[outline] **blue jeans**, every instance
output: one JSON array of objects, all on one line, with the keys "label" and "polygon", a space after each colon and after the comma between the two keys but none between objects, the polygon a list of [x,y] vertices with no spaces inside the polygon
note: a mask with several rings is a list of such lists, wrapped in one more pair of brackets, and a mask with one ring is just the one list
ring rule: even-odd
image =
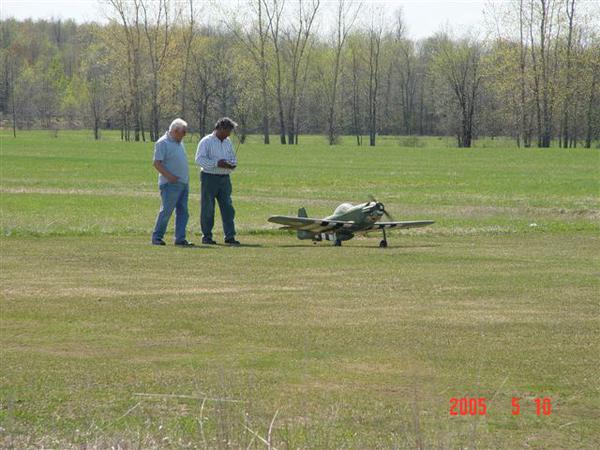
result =
[{"label": "blue jeans", "polygon": [[154,241],[159,239],[163,239],[169,221],[174,209],[176,210],[175,225],[175,243],[186,239],[186,228],[189,216],[188,209],[189,184],[185,183],[177,182],[175,183],[167,183],[160,185],[161,207],[157,217],[152,239]]},{"label": "blue jeans", "polygon": [[222,220],[225,239],[233,239],[236,233],[234,224],[235,212],[231,198],[232,190],[231,180],[229,176],[224,176],[212,175],[201,171],[201,215],[200,219],[203,238],[212,239],[212,231],[214,224],[215,198],[218,202]]}]

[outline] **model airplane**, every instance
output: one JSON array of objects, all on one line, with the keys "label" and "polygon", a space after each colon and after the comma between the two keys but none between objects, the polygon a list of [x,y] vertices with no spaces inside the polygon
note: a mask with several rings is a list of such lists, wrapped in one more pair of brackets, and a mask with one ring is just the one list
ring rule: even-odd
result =
[{"label": "model airplane", "polygon": [[[311,239],[314,243],[324,240],[333,241],[335,246],[341,246],[342,241],[351,240],[355,234],[376,230],[382,230],[383,238],[380,243],[379,247],[388,247],[386,229],[393,228],[409,228],[422,227],[433,224],[433,220],[407,221],[396,222],[387,212],[383,204],[372,198],[369,202],[356,205],[345,203],[340,204],[331,215],[322,219],[309,218],[304,208],[298,209],[298,216],[271,216],[267,221],[283,225],[280,229],[297,231],[298,239]],[[391,221],[388,222],[379,221],[384,215]]]}]

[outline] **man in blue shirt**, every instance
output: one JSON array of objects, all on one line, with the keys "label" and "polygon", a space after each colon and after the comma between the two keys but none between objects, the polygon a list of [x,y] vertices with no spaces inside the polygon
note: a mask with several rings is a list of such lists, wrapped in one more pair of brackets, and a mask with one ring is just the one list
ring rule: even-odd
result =
[{"label": "man in blue shirt", "polygon": [[187,130],[187,123],[181,119],[174,119],[165,135],[156,141],[154,149],[154,166],[159,173],[158,180],[161,199],[161,205],[152,236],[152,245],[165,245],[163,238],[173,210],[176,212],[175,223],[175,245],[182,246],[194,246],[186,240],[186,228],[189,216],[188,209],[189,183],[189,171],[186,151],[182,142]]}]

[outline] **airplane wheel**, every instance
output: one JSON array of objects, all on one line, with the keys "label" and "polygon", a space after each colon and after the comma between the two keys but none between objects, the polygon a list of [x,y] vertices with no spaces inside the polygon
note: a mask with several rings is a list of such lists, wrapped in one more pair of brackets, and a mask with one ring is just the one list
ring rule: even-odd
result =
[{"label": "airplane wheel", "polygon": [[382,240],[379,244],[379,247],[382,248],[387,248],[388,245],[386,240]]},{"label": "airplane wheel", "polygon": [[335,239],[334,246],[341,246],[342,244],[341,240],[336,240]]}]

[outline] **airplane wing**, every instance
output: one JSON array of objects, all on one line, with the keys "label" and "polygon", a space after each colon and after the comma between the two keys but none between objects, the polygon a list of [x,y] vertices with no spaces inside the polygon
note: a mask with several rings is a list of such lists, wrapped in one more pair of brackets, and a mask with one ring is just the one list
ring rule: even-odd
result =
[{"label": "airplane wing", "polygon": [[411,221],[389,222],[376,222],[370,227],[356,232],[363,232],[382,229],[396,228],[405,229],[411,228],[424,227],[436,223],[431,220],[424,220],[420,221]]},{"label": "airplane wing", "polygon": [[349,228],[353,226],[355,222],[353,221],[343,221],[312,218],[289,216],[271,216],[267,221],[283,225],[282,229],[290,229],[307,231],[315,233],[320,233],[335,230],[342,228]]}]

